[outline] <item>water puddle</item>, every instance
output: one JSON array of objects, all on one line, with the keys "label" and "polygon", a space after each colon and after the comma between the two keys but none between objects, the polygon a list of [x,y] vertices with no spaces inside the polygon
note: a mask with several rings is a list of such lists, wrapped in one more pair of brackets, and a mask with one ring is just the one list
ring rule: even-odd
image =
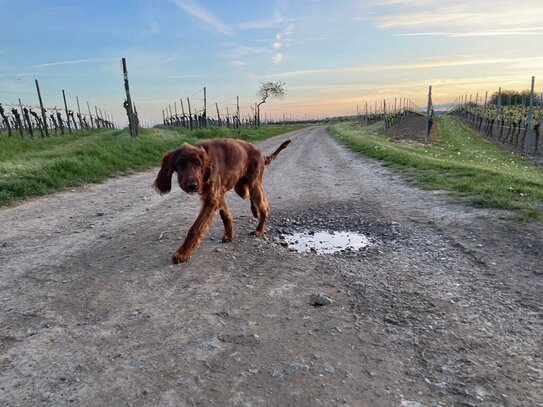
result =
[{"label": "water puddle", "polygon": [[279,242],[293,251],[303,253],[330,254],[348,251],[356,251],[370,245],[370,241],[365,235],[353,232],[301,232],[303,233],[284,234],[279,238]]}]

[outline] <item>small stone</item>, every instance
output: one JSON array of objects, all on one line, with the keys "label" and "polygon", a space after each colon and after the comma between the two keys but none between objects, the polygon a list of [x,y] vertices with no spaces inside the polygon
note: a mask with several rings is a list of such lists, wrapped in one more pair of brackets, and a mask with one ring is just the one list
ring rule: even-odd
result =
[{"label": "small stone", "polygon": [[332,300],[326,295],[322,293],[316,294],[316,293],[311,295],[309,304],[316,307],[319,306],[326,306],[332,304]]},{"label": "small stone", "polygon": [[96,216],[103,216],[104,214],[104,212],[98,212],[97,211]]},{"label": "small stone", "polygon": [[284,373],[288,375],[302,368],[302,365],[295,363],[290,365],[284,369]]},{"label": "small stone", "polygon": [[215,251],[216,252],[220,253],[221,252],[223,251],[219,248],[216,248]]},{"label": "small stone", "polygon": [[139,368],[142,364],[143,363],[139,360],[132,359],[127,362],[126,366],[132,368]]},{"label": "small stone", "polygon": [[324,372],[331,374],[335,372],[335,370],[332,366],[326,365],[324,368]]},{"label": "small stone", "polygon": [[316,353],[313,352],[309,354],[310,359],[313,360],[317,360],[319,357],[320,356]]},{"label": "small stone", "polygon": [[181,376],[177,379],[176,383],[180,385],[187,385],[189,384],[189,380],[186,378]]}]

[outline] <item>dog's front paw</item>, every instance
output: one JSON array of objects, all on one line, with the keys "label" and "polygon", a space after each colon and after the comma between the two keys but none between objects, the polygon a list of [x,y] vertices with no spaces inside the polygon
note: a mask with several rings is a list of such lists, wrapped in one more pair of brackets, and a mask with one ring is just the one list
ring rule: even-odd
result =
[{"label": "dog's front paw", "polygon": [[263,237],[265,233],[264,231],[255,230],[250,233],[250,234],[255,236],[258,237]]},{"label": "dog's front paw", "polygon": [[172,262],[176,264],[182,263],[187,261],[189,259],[190,255],[183,254],[179,252],[175,252],[172,257]]},{"label": "dog's front paw", "polygon": [[231,242],[233,240],[233,236],[231,236],[223,235],[222,239],[221,239],[223,243]]}]

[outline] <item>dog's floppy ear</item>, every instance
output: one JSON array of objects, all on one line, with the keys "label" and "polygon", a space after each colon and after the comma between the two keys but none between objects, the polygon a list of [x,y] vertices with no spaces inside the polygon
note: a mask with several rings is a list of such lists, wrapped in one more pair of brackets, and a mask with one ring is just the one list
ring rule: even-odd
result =
[{"label": "dog's floppy ear", "polygon": [[202,161],[202,165],[204,169],[204,182],[207,184],[211,176],[213,169],[213,164],[209,156],[208,152],[206,148],[202,146],[199,146],[199,154]]},{"label": "dog's floppy ear", "polygon": [[172,151],[165,154],[162,161],[162,165],[156,179],[153,184],[156,191],[160,193],[161,195],[170,192],[171,188],[171,179],[173,174],[174,168],[174,159],[175,151]]}]

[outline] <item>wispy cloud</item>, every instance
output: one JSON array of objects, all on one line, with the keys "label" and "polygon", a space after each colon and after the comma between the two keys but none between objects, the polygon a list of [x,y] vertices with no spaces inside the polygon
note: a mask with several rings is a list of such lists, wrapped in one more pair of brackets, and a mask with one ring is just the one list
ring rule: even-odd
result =
[{"label": "wispy cloud", "polygon": [[234,60],[229,62],[231,66],[240,67],[245,67],[247,64],[247,62],[243,60]]},{"label": "wispy cloud", "polygon": [[283,54],[279,52],[278,52],[273,55],[272,62],[276,65],[280,63],[283,59]]},{"label": "wispy cloud", "polygon": [[264,29],[274,27],[284,23],[292,22],[294,19],[290,17],[284,17],[286,5],[282,4],[277,4],[274,6],[273,15],[265,18],[241,22],[236,27],[243,30],[253,30]]},{"label": "wispy cloud", "polygon": [[35,68],[36,68],[56,66],[66,65],[83,64],[90,64],[95,63],[108,62],[118,60],[118,58],[90,58],[88,59],[83,59],[67,61],[54,62],[42,64],[34,65],[30,67]]},{"label": "wispy cloud", "polygon": [[293,25],[289,25],[281,31],[276,34],[275,41],[271,44],[272,48],[276,50],[272,57],[272,62],[275,66],[282,62],[284,56],[282,52],[278,51],[286,46],[289,46],[292,41],[292,36],[294,27]]},{"label": "wispy cloud", "polygon": [[224,34],[229,35],[234,35],[234,30],[221,21],[211,12],[198,4],[191,0],[170,0],[180,8],[186,12],[204,23],[214,29]]},{"label": "wispy cloud", "polygon": [[452,4],[449,0],[381,0],[368,5],[358,6],[363,18],[369,18],[375,21],[377,26],[381,28],[396,28],[401,27],[408,28],[423,27],[456,28],[473,27],[479,31],[484,32],[502,27],[516,27],[537,26],[543,24],[543,2],[531,0],[517,0],[513,7],[510,2],[491,0],[481,0],[477,2],[456,2]]},{"label": "wispy cloud", "polygon": [[543,57],[499,58],[492,57],[476,59],[472,57],[467,58],[451,57],[441,59],[435,58],[419,60],[421,62],[411,62],[409,63],[401,62],[381,64],[375,64],[361,65],[346,67],[316,69],[285,72],[267,75],[273,77],[299,77],[330,73],[363,72],[373,72],[411,70],[452,67],[484,65],[502,65],[519,63],[526,64],[536,64],[543,63]]},{"label": "wispy cloud", "polygon": [[264,29],[273,27],[284,22],[283,16],[276,10],[271,18],[258,19],[249,21],[242,22],[237,24],[237,28],[245,30],[256,29]]},{"label": "wispy cloud", "polygon": [[543,36],[543,28],[539,27],[534,27],[532,28],[504,29],[492,30],[487,30],[464,32],[424,32],[406,33],[398,34],[398,36],[438,36],[450,38],[471,37],[479,37],[502,36]]},{"label": "wispy cloud", "polygon": [[221,46],[228,48],[228,52],[229,56],[235,59],[241,59],[246,56],[251,55],[260,54],[264,54],[269,53],[269,49],[265,47],[254,47],[236,43],[225,43]]}]

